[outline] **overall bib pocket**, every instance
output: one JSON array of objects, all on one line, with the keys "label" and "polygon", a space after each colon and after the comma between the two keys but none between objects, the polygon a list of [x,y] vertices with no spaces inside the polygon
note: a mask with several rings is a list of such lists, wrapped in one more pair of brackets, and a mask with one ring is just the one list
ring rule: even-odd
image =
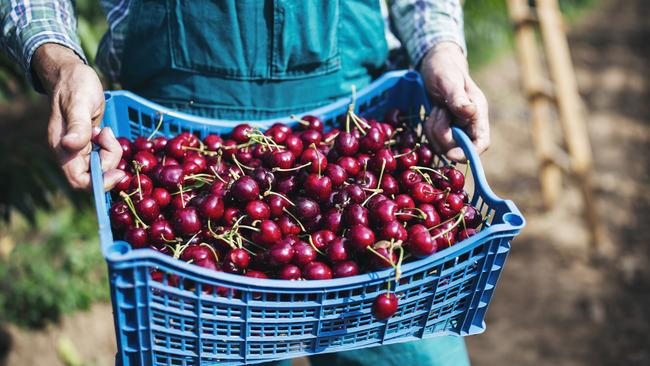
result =
[{"label": "overall bib pocket", "polygon": [[246,80],[281,80],[302,78],[330,73],[341,69],[338,46],[339,1],[304,0],[167,0],[169,23],[169,52],[171,56],[171,67],[178,70],[229,79]]}]

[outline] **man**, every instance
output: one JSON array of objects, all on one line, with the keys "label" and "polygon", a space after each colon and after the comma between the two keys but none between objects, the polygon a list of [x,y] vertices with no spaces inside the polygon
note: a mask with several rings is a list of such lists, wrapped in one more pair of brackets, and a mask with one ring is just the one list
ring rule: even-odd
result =
[{"label": "man", "polygon": [[[386,29],[381,0],[166,0],[102,0],[110,28],[98,48],[97,63],[106,76],[128,89],[157,102],[185,112],[216,118],[243,120],[267,119],[306,111],[350,94],[351,85],[364,87],[387,61]],[[89,155],[92,139],[99,144],[106,190],[122,179],[124,173],[116,169],[122,151],[110,129],[99,129],[104,107],[102,84],[93,69],[88,67],[77,36],[72,2],[68,0],[3,0],[0,4],[1,46],[20,63],[36,89],[47,94],[50,101],[49,140],[71,185],[76,188],[89,188]],[[453,122],[467,131],[480,153],[489,146],[489,128],[486,98],[469,75],[466,61],[460,0],[388,0],[393,23],[414,67],[420,70],[431,97],[438,102],[426,122],[425,129],[436,151],[456,160],[464,159],[462,150],[455,145],[449,125]],[[462,338],[441,337],[424,341],[313,357],[313,365],[465,365],[469,364]]]}]

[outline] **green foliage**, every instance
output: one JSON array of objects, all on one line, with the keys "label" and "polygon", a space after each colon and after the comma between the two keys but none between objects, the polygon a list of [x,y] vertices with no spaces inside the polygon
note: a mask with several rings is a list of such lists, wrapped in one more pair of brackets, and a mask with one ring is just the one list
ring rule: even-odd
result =
[{"label": "green foliage", "polygon": [[15,220],[10,229],[10,238],[15,244],[9,256],[0,259],[0,322],[11,322],[22,326],[39,327],[50,321],[57,321],[61,315],[88,308],[94,301],[109,299],[106,267],[97,242],[97,225],[92,212],[88,210],[75,210],[68,206],[54,214],[38,212],[35,226]]}]

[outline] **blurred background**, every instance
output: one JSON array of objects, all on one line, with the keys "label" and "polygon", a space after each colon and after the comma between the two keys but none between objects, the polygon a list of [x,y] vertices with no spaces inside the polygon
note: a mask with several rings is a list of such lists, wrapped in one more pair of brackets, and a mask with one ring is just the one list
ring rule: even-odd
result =
[{"label": "blurred background", "polygon": [[[589,253],[589,235],[583,223],[579,190],[565,180],[557,206],[549,212],[542,209],[528,107],[520,86],[520,77],[505,0],[465,0],[465,20],[470,62],[474,75],[490,101],[493,146],[481,157],[491,186],[499,195],[516,201],[529,223],[515,242],[487,317],[487,332],[467,339],[473,365],[650,365],[650,187],[650,3],[646,0],[559,0],[566,22],[576,75],[583,100],[595,163],[594,183],[603,226],[613,249],[606,257],[594,262]],[[69,190],[46,145],[47,100],[31,91],[18,67],[0,54],[0,268],[0,365],[114,365],[115,344],[105,265],[99,250],[91,196]],[[106,26],[98,1],[77,0],[79,31],[84,49],[91,60]]]}]

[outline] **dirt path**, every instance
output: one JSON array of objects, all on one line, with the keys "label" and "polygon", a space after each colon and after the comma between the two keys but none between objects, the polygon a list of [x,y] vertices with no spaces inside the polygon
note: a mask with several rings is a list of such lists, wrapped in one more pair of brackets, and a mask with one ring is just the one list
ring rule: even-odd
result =
[{"label": "dirt path", "polygon": [[588,234],[581,228],[579,195],[568,184],[557,209],[548,213],[541,212],[529,126],[525,102],[519,93],[517,66],[511,55],[480,73],[479,80],[491,100],[493,128],[493,147],[483,158],[491,185],[499,193],[516,201],[527,217],[528,225],[516,242],[488,314],[486,334],[467,339],[475,366],[505,365],[567,366],[580,365],[650,365],[650,246],[650,101],[649,68],[650,7],[646,0],[612,1],[605,3],[574,28],[570,37],[578,80],[585,103],[596,164],[596,182],[606,225],[620,258],[599,268],[590,267],[584,259]]},{"label": "dirt path", "polygon": [[[621,258],[597,268],[590,266],[585,259],[587,236],[580,219],[580,201],[576,190],[567,185],[557,209],[548,213],[541,212],[526,104],[520,93],[515,59],[509,55],[481,71],[478,78],[492,104],[493,146],[483,158],[490,183],[497,193],[516,201],[527,217],[528,225],[516,242],[488,315],[487,333],[467,339],[474,366],[513,365],[517,366],[650,365],[650,225],[650,97],[649,72],[650,7],[645,0],[609,0],[575,27],[571,34],[572,49],[581,91],[584,96],[596,163],[598,191],[605,216],[604,221]],[[62,365],[57,356],[57,345],[62,337],[70,340],[81,357],[92,365],[112,365],[115,347],[110,306],[98,303],[88,312],[65,318],[61,325],[39,332],[28,332],[9,328],[13,343],[6,364],[14,366],[39,365]]]}]

